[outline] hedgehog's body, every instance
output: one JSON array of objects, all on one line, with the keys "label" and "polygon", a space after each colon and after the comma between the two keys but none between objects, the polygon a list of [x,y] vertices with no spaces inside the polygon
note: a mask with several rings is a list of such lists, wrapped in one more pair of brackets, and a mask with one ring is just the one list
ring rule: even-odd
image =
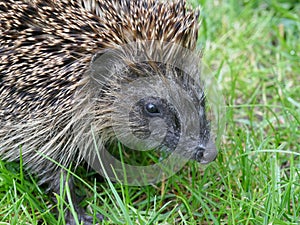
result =
[{"label": "hedgehog's body", "polygon": [[[197,25],[198,13],[186,10],[184,1],[179,0],[173,3],[164,3],[153,0],[115,0],[111,1],[105,0],[63,0],[59,1],[49,0],[20,1],[6,0],[0,0],[0,7],[0,140],[0,154],[11,161],[19,158],[19,148],[22,144],[23,161],[31,171],[40,175],[43,181],[52,180],[58,169],[45,159],[45,155],[67,167],[72,161],[80,159],[81,152],[76,145],[78,138],[72,134],[72,129],[78,118],[73,116],[80,114],[77,110],[84,108],[83,103],[78,103],[76,96],[76,91],[89,83],[90,64],[96,54],[106,49],[141,40],[155,40],[173,42],[191,50],[195,48],[198,29]],[[100,105],[97,112],[100,118],[104,118],[99,131],[111,126],[106,114],[108,105]],[[36,153],[37,149],[41,153]]]}]

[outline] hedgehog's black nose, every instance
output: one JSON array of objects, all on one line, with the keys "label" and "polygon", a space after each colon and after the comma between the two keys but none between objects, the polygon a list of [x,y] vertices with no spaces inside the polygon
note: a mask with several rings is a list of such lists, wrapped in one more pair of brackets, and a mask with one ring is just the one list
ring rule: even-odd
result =
[{"label": "hedgehog's black nose", "polygon": [[195,160],[199,162],[201,162],[201,160],[203,157],[204,151],[205,153],[205,148],[202,146],[198,146],[197,148],[196,146],[195,153]]},{"label": "hedgehog's black nose", "polygon": [[213,142],[209,142],[205,148],[203,145],[201,145],[197,146],[195,150],[195,160],[200,163],[202,164],[206,164],[215,160],[217,156],[217,151],[214,143]]}]

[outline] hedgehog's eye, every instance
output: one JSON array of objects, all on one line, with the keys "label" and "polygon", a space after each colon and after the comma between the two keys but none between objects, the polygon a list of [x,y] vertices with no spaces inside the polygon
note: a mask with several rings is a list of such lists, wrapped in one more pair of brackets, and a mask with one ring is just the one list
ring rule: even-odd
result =
[{"label": "hedgehog's eye", "polygon": [[155,104],[151,103],[147,103],[145,106],[145,109],[148,114],[152,116],[154,116],[160,114],[160,112],[158,108]]}]

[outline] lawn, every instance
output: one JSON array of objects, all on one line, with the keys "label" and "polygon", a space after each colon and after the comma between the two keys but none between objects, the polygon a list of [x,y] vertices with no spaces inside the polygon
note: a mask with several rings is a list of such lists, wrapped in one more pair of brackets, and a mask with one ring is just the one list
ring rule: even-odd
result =
[{"label": "lawn", "polygon": [[[106,217],[104,224],[263,224],[285,225],[300,224],[300,14],[300,5],[299,1],[267,0],[230,0],[222,1],[190,0],[191,7],[201,7],[201,27],[199,33],[198,49],[203,51],[203,63],[209,67],[211,72],[222,91],[226,107],[226,115],[223,119],[227,124],[222,136],[217,159],[209,165],[203,166],[191,161],[173,177],[157,184],[143,187],[133,187],[107,181],[95,180],[95,173],[81,168],[77,172],[76,184],[79,188],[79,194],[86,196],[80,204],[92,212],[99,212]],[[64,204],[61,197],[57,196],[59,204],[55,205],[51,197],[45,193],[45,187],[38,187],[36,178],[27,174],[19,163],[0,162],[0,224],[64,224],[63,217]],[[60,212],[57,218],[53,212],[55,208]]]}]

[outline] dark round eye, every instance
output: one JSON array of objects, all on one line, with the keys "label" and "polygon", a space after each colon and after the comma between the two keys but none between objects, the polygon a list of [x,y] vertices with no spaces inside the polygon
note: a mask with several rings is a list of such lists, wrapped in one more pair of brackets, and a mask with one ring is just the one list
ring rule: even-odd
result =
[{"label": "dark round eye", "polygon": [[150,114],[159,114],[160,112],[157,106],[156,105],[152,103],[149,103],[145,105],[145,107],[146,111]]}]

